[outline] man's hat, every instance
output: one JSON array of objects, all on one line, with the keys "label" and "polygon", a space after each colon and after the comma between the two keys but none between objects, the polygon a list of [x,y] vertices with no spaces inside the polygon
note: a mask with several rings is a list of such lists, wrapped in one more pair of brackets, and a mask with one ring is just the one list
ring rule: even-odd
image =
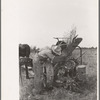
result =
[{"label": "man's hat", "polygon": [[52,45],[51,48],[54,53],[58,55],[61,55],[61,47],[56,45]]}]

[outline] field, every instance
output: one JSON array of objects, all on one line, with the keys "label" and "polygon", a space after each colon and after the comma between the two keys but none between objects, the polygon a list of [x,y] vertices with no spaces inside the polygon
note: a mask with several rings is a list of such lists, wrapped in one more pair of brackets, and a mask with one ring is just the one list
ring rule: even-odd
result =
[{"label": "field", "polygon": [[[79,93],[68,91],[63,88],[55,88],[51,91],[49,91],[41,95],[38,95],[38,96],[34,98],[34,96],[32,94],[32,89],[34,88],[33,84],[34,78],[28,79],[27,80],[25,76],[25,72],[23,69],[22,73],[23,71],[22,77],[23,85],[20,84],[20,100],[97,100],[97,49],[83,49],[83,51],[81,51],[86,53],[83,56],[83,64],[87,65],[86,66],[87,82],[87,83],[82,86],[83,88],[83,93]],[[79,50],[77,49],[73,52],[73,55],[76,59],[79,55]]]}]

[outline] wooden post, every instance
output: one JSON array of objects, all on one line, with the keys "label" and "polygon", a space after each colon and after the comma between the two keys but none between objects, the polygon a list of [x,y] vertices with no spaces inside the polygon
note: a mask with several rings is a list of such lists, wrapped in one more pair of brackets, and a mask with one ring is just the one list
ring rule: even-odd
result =
[{"label": "wooden post", "polygon": [[26,79],[29,79],[28,68],[27,63],[25,63],[25,67],[26,73]]},{"label": "wooden post", "polygon": [[22,77],[21,70],[21,65],[19,63],[19,84],[21,81],[21,85],[23,85]]}]

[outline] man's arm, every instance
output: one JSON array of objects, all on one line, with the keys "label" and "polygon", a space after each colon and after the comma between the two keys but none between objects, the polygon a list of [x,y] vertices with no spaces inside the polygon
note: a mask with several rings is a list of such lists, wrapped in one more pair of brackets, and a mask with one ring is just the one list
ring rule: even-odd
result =
[{"label": "man's arm", "polygon": [[65,61],[66,57],[67,56],[55,56],[53,60],[53,63],[57,63],[60,62]]}]

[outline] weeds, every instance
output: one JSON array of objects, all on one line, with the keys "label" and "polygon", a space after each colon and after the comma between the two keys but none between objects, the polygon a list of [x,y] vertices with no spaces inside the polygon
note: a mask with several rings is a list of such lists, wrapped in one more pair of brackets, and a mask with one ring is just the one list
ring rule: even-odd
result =
[{"label": "weeds", "polygon": [[[54,89],[50,91],[45,91],[45,93],[37,96],[37,98],[34,98],[32,95],[32,89],[34,88],[33,83],[34,79],[26,79],[24,71],[22,72],[23,74],[23,78],[22,76],[23,82],[23,86],[20,85],[20,100],[96,100],[97,98],[97,78],[96,73],[97,75],[96,70],[97,72],[96,64],[97,66],[96,59],[96,50],[92,50],[92,52],[89,48],[87,51],[87,54],[83,56],[83,64],[86,64],[87,66],[87,79],[84,83],[80,82],[80,86],[83,92],[82,93],[69,91],[68,90],[61,87],[60,88],[54,87]],[[76,54],[78,54],[78,51],[75,51]]]}]

